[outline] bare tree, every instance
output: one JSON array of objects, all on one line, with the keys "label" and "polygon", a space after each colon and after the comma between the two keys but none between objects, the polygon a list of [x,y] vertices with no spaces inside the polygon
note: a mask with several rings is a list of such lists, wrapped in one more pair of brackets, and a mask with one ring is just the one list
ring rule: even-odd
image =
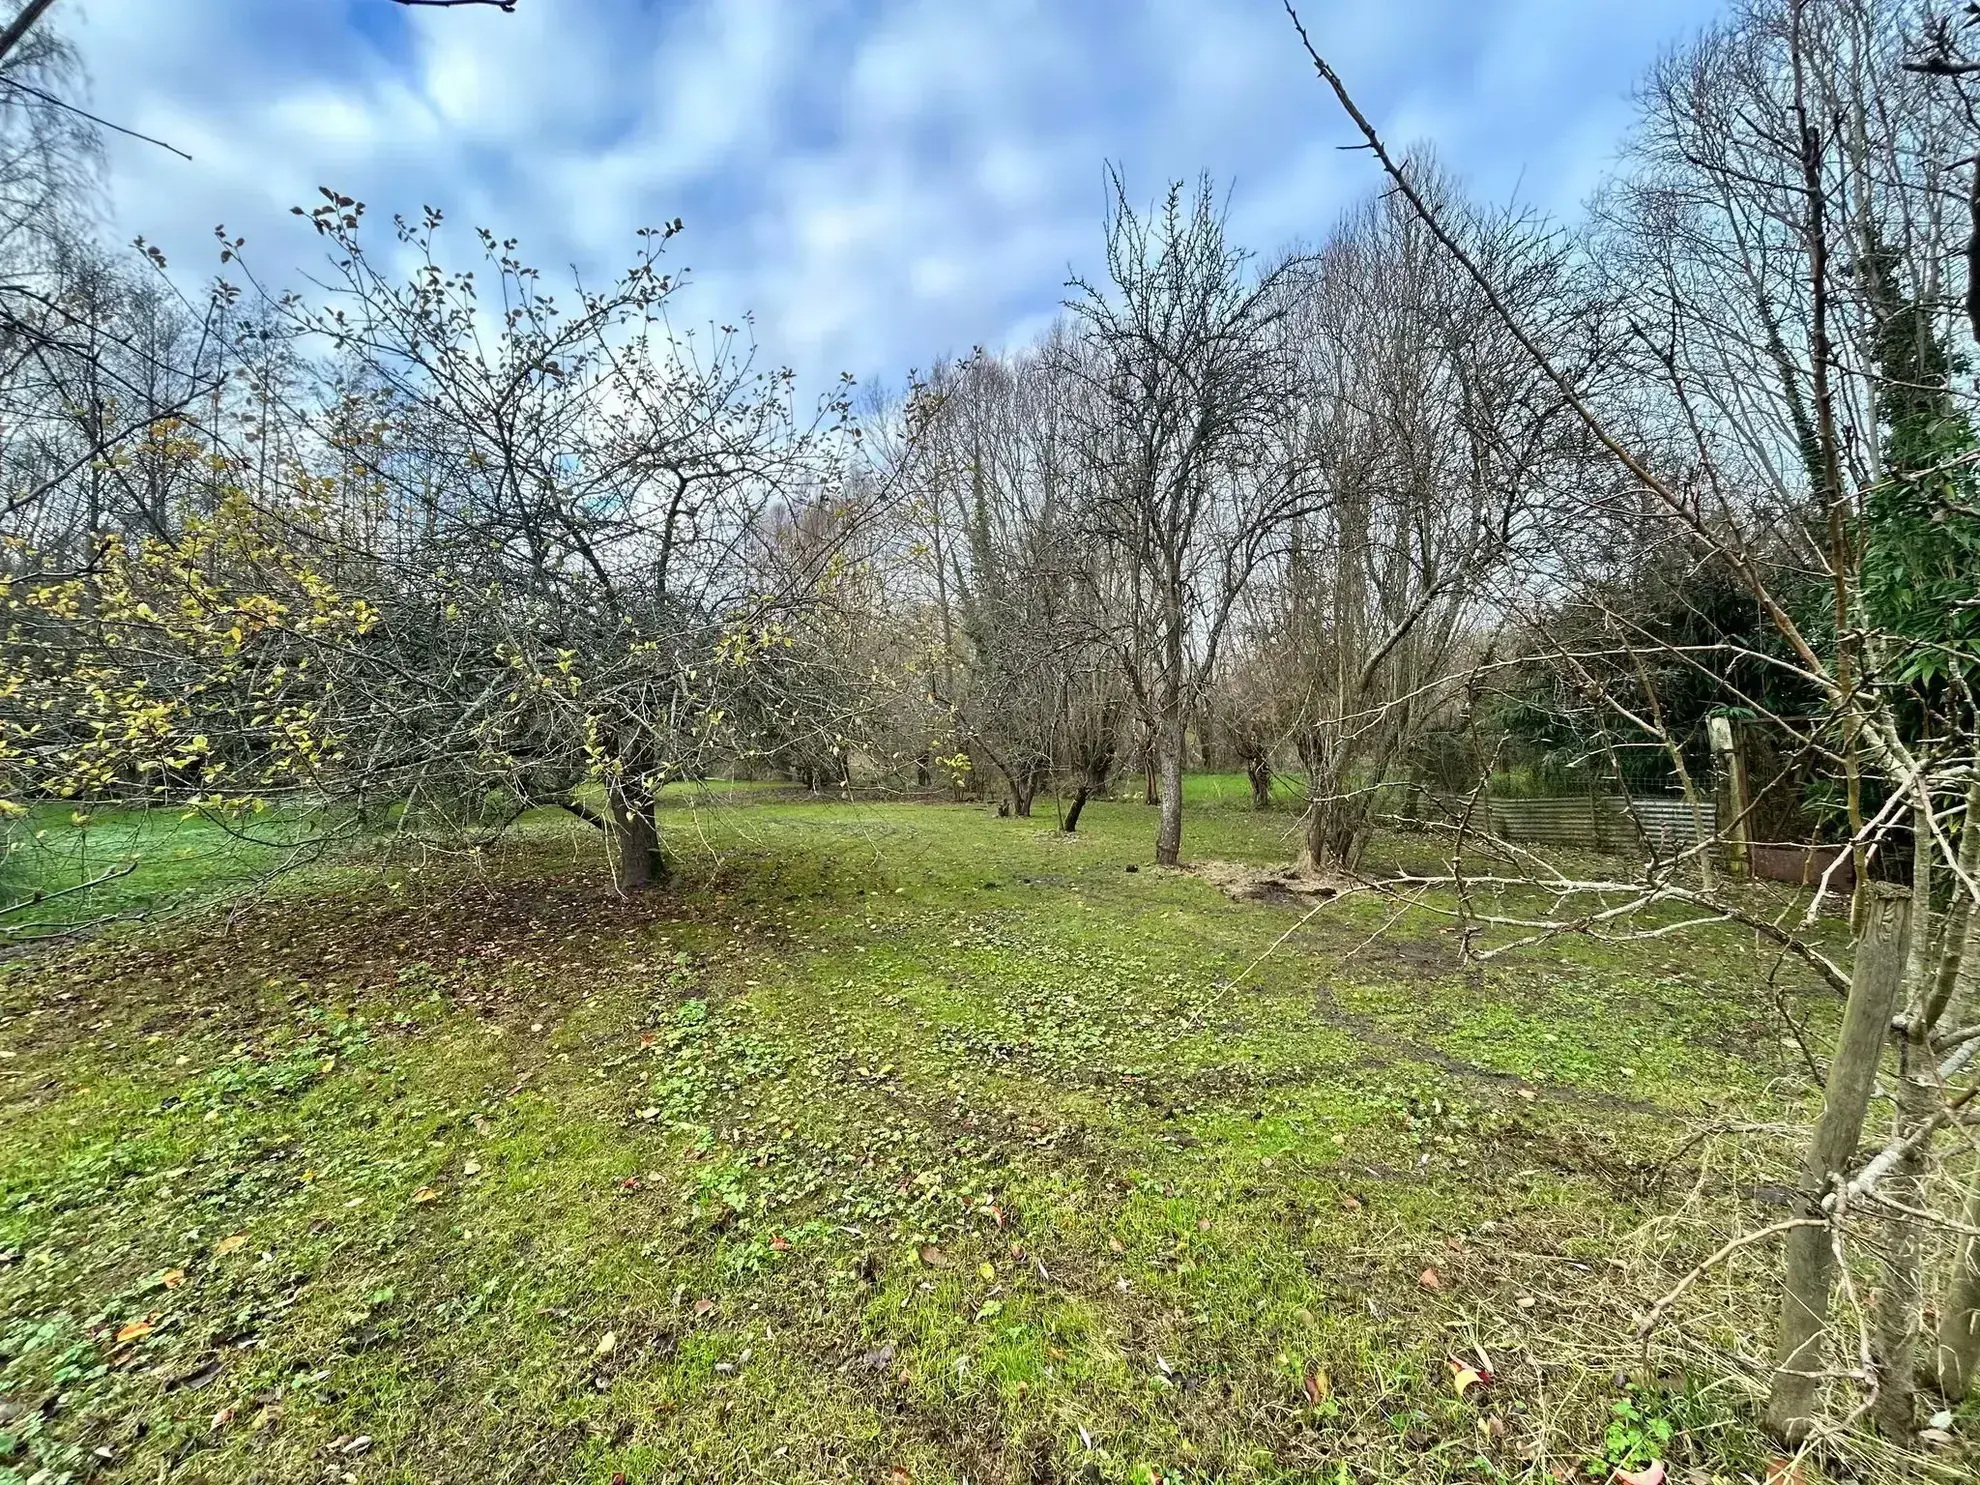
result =
[{"label": "bare tree", "polygon": [[1074,280],[1071,307],[1084,355],[1074,364],[1090,395],[1079,402],[1088,423],[1082,442],[1091,465],[1083,527],[1123,575],[1125,601],[1110,614],[1109,642],[1122,663],[1159,774],[1160,814],[1155,849],[1157,863],[1174,865],[1180,860],[1183,813],[1182,785],[1188,724],[1210,676],[1240,593],[1307,502],[1298,467],[1272,458],[1271,432],[1290,391],[1290,347],[1283,323],[1301,263],[1289,257],[1260,271],[1228,238],[1223,211],[1209,182],[1172,185],[1152,212],[1137,212],[1117,171],[1110,180],[1105,284]]}]

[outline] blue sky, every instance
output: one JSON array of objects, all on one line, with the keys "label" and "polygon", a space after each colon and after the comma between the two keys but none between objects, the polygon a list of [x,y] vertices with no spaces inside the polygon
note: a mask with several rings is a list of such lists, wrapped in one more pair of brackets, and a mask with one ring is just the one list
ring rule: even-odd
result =
[{"label": "blue sky", "polygon": [[[1103,161],[1119,161],[1138,194],[1204,170],[1229,187],[1236,232],[1258,250],[1316,236],[1374,181],[1365,155],[1341,152],[1348,126],[1310,72],[1277,0],[519,0],[517,12],[402,8],[385,0],[63,0],[55,11],[82,43],[100,113],[188,150],[192,163],[125,139],[110,146],[111,233],[157,241],[188,280],[215,264],[214,225],[247,237],[256,269],[282,281],[321,255],[313,235],[287,211],[327,184],[363,199],[380,218],[429,203],[446,210],[464,260],[472,224],[517,237],[545,269],[575,263],[593,278],[628,260],[636,227],[682,216],[676,259],[694,270],[687,317],[717,321],[753,311],[765,355],[796,366],[813,388],[840,370],[887,384],[940,355],[1027,337],[1053,316],[1069,269],[1091,269],[1098,255]],[[1605,170],[1630,119],[1629,89],[1656,55],[1712,18],[1715,0],[1306,0],[1307,26],[1392,141],[1430,140],[1477,192],[1570,215]]]}]

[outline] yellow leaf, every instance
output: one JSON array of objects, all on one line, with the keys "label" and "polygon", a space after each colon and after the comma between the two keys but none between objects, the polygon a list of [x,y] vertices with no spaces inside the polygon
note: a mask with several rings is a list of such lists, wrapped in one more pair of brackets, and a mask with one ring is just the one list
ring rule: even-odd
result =
[{"label": "yellow leaf", "polygon": [[427,1204],[437,1200],[439,1193],[429,1186],[421,1186],[413,1195],[411,1199],[414,1204]]},{"label": "yellow leaf", "polygon": [[991,1262],[986,1261],[980,1265],[979,1274],[987,1281],[993,1281],[995,1277],[995,1268]]},{"label": "yellow leaf", "polygon": [[161,1277],[161,1282],[166,1289],[175,1289],[184,1283],[185,1275],[184,1270],[175,1268],[165,1272]]},{"label": "yellow leaf", "polygon": [[237,1251],[246,1245],[248,1239],[246,1233],[237,1233],[221,1239],[215,1246],[213,1251],[216,1256],[225,1256]]},{"label": "yellow leaf", "polygon": [[116,1334],[116,1343],[121,1344],[141,1338],[153,1331],[153,1324],[148,1320],[130,1322],[120,1328]]}]

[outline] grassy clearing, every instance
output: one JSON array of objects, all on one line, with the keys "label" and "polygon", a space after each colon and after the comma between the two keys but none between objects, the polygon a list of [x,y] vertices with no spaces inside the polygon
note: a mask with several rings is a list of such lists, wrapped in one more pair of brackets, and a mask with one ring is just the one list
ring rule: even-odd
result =
[{"label": "grassy clearing", "polygon": [[[1229,899],[1195,877],[1145,868],[1149,812],[1098,804],[1079,840],[963,806],[756,802],[740,792],[668,813],[682,880],[637,901],[610,896],[589,840],[545,819],[505,853],[473,863],[409,854],[311,872],[247,907],[15,959],[0,976],[0,1480],[586,1480],[1226,1481],[1552,1478],[1661,1455],[1709,1480],[1752,1474],[1760,1454],[1741,1399],[1711,1368],[1643,1367],[1630,1319],[1714,1240],[1704,1226],[1668,1220],[1695,1169],[1663,1170],[1682,1117],[1782,1112],[1767,1090],[1790,1056],[1749,948],[1733,937],[1627,954],[1579,944],[1473,978],[1457,971],[1445,922],[1357,896],[1314,913]],[[1193,815],[1191,855],[1271,864],[1288,856],[1290,817],[1227,807]],[[1691,1319],[1676,1355],[1755,1348],[1759,1293],[1735,1270]],[[1785,969],[1788,1003],[1820,1019],[1826,1003]],[[1454,1365],[1494,1374],[1460,1395]]]},{"label": "grassy clearing", "polygon": [[338,820],[281,811],[193,811],[116,807],[80,809],[45,805],[16,820],[0,821],[0,944],[32,942],[92,925],[164,912],[227,894],[284,869],[321,858],[346,833]]}]

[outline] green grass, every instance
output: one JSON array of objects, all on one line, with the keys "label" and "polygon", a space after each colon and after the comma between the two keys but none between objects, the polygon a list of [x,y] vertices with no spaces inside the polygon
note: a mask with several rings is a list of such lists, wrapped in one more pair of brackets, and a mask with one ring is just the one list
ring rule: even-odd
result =
[{"label": "green grass", "polygon": [[[1731,934],[1647,955],[1578,944],[1474,975],[1457,967],[1447,922],[1367,895],[1303,912],[1228,898],[1194,876],[1146,867],[1153,812],[1134,804],[1093,805],[1077,840],[973,806],[755,802],[742,789],[668,811],[677,881],[637,900],[612,896],[593,840],[545,818],[497,855],[466,859],[405,851],[310,870],[255,902],[14,958],[0,983],[0,1479],[441,1481],[885,1480],[998,1482],[1550,1479],[1603,1458],[1617,1400],[1677,1420],[1672,1460],[1728,1481],[1758,1466],[1744,1407],[1703,1373],[1643,1372],[1630,1318],[1715,1240],[1689,1228],[1629,1238],[1672,1202],[1655,1169],[1687,1116],[1782,1111],[1768,1087],[1790,1068],[1750,947]],[[1237,796],[1195,780],[1186,854],[1269,865],[1291,855],[1290,816],[1252,813]],[[1722,1346],[1752,1345],[1765,1307],[1731,1275],[1709,1320]],[[165,897],[252,867],[174,855],[143,888]],[[1456,1395],[1450,1360],[1492,1357],[1492,1386]],[[1824,1004],[1784,974],[1802,1012]]]},{"label": "green grass", "polygon": [[213,813],[119,807],[76,809],[65,805],[37,807],[21,819],[0,822],[0,944],[12,938],[30,939],[103,919],[151,913],[240,887],[280,864],[311,829],[310,822],[281,814]]}]

